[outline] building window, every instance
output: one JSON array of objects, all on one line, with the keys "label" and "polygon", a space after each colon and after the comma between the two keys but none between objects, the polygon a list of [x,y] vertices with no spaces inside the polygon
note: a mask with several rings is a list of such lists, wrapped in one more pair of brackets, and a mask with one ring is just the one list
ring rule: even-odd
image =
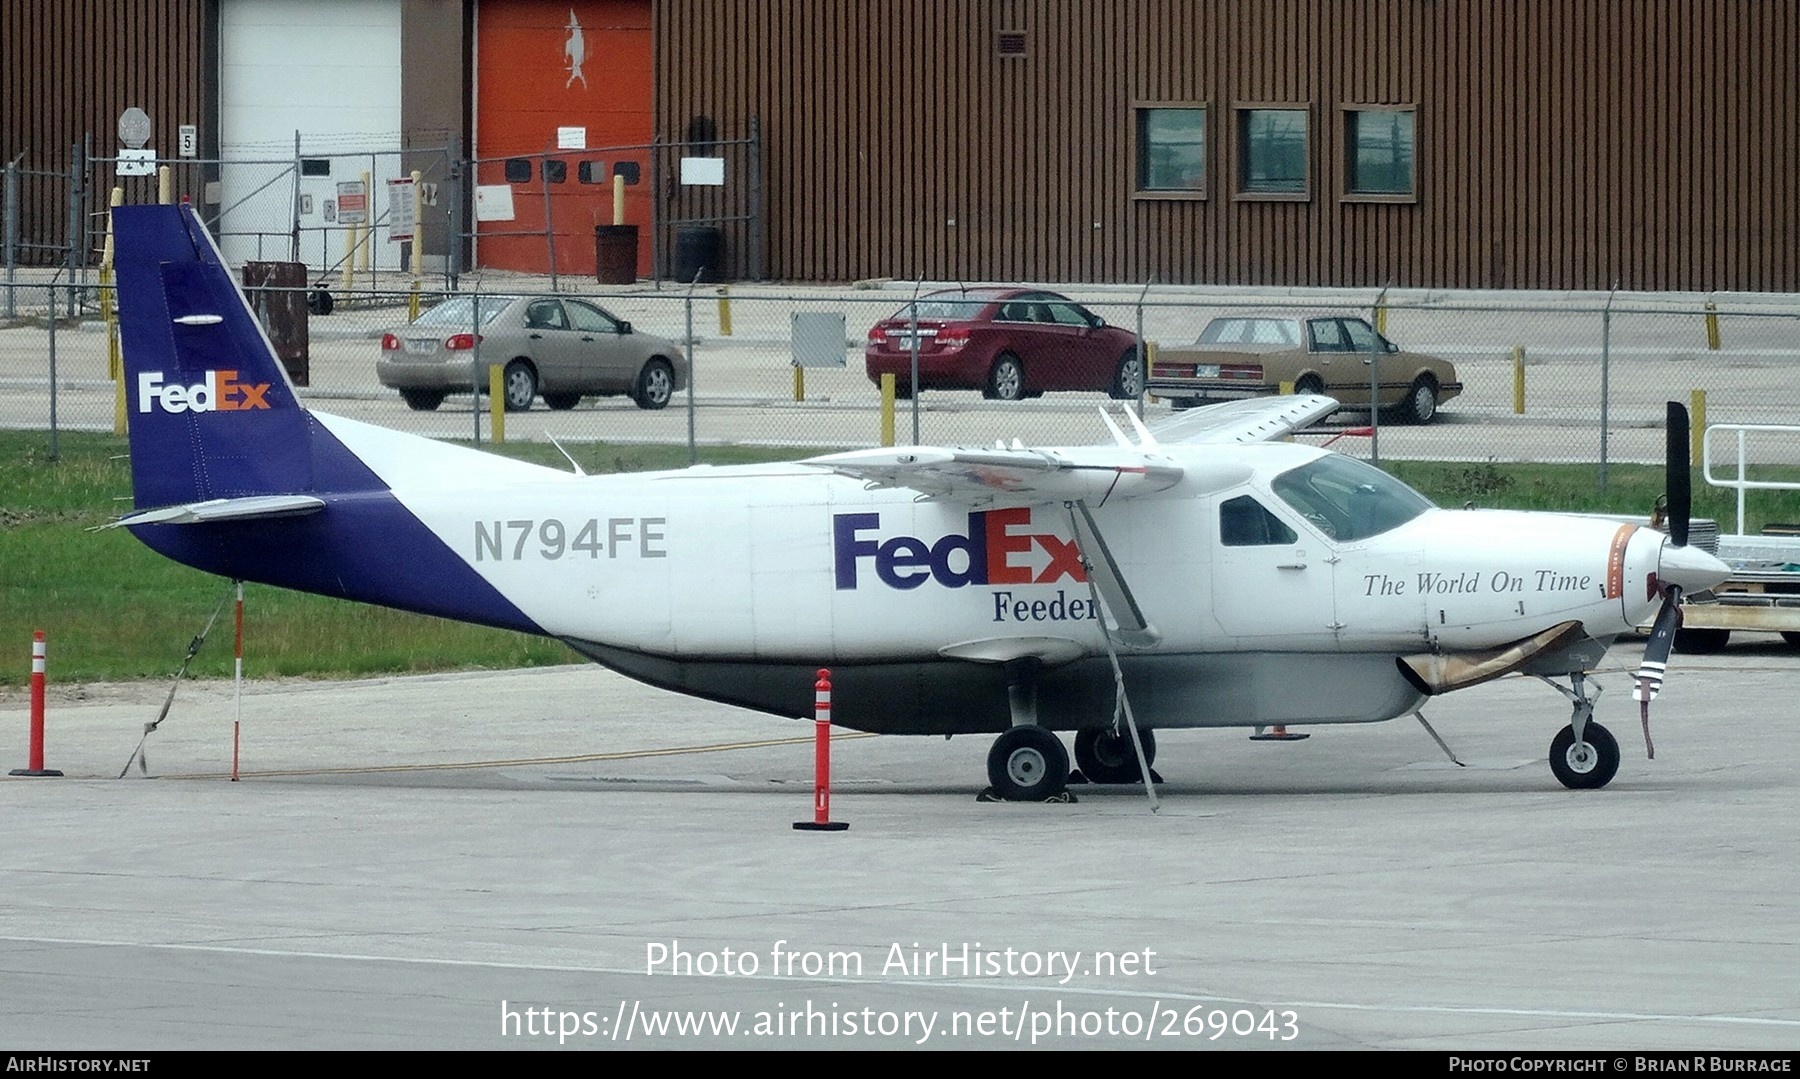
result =
[{"label": "building window", "polygon": [[1238,109],[1239,194],[1254,197],[1303,200],[1309,196],[1309,113],[1307,108],[1249,106]]},{"label": "building window", "polygon": [[1414,110],[1409,107],[1353,107],[1346,109],[1346,196],[1400,197],[1407,200],[1415,196],[1415,143]]},{"label": "building window", "polygon": [[1206,108],[1202,106],[1179,107],[1142,107],[1137,110],[1136,142],[1137,186],[1141,194],[1204,197],[1206,182]]}]

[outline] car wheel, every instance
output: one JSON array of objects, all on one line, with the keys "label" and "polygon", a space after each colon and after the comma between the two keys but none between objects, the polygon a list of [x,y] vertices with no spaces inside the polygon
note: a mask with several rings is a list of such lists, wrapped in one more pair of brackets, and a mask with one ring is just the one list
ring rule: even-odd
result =
[{"label": "car wheel", "polygon": [[1295,384],[1295,394],[1300,395],[1310,395],[1323,394],[1325,388],[1322,381],[1317,374],[1308,374],[1301,377]]},{"label": "car wheel", "polygon": [[1400,406],[1399,413],[1404,422],[1422,425],[1431,422],[1437,413],[1438,388],[1434,380],[1428,375],[1420,375],[1414,380]]},{"label": "car wheel", "polygon": [[1144,376],[1142,363],[1138,351],[1134,348],[1124,353],[1118,363],[1110,390],[1110,396],[1116,399],[1136,400],[1144,391]]},{"label": "car wheel", "polygon": [[317,289],[308,294],[307,301],[308,309],[311,314],[319,316],[327,316],[331,314],[334,308],[334,301],[331,293],[323,289]]},{"label": "car wheel", "polygon": [[648,410],[662,409],[669,403],[674,391],[674,371],[667,361],[659,357],[649,360],[640,371],[631,397],[640,408]]},{"label": "car wheel", "polygon": [[910,382],[904,383],[896,381],[894,391],[895,400],[910,400],[914,395],[913,388]]},{"label": "car wheel", "polygon": [[502,379],[502,387],[505,410],[515,412],[529,411],[537,394],[537,377],[531,363],[522,359],[515,359],[505,366]]},{"label": "car wheel", "polygon": [[1003,401],[1016,401],[1025,396],[1023,370],[1019,359],[1011,353],[1003,353],[995,361],[989,373],[986,396]]},{"label": "car wheel", "polygon": [[543,398],[547,407],[553,410],[570,410],[576,407],[580,402],[582,395],[577,393],[544,393]]},{"label": "car wheel", "polygon": [[446,391],[416,389],[404,389],[399,392],[410,409],[418,411],[429,411],[436,410],[446,397]]}]

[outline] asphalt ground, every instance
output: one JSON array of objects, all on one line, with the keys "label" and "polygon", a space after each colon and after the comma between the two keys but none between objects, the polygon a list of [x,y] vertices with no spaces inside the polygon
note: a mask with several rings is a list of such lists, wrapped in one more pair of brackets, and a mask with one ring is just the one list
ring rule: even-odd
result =
[{"label": "asphalt ground", "polygon": [[[1453,766],[1414,721],[1313,729],[1305,742],[1250,742],[1245,731],[1163,732],[1155,813],[1141,788],[1080,788],[1074,805],[979,803],[989,738],[837,737],[830,817],[848,830],[813,833],[813,723],[746,713],[643,687],[594,666],[325,683],[273,682],[184,684],[154,734],[167,684],[52,686],[45,761],[65,778],[0,778],[0,1050],[787,1048],[1119,1048],[1790,1051],[1800,1047],[1800,945],[1795,934],[1800,758],[1792,704],[1800,656],[1773,636],[1741,635],[1719,656],[1681,657],[1653,711],[1656,759],[1646,760],[1628,680],[1640,647],[1622,642],[1608,657],[1597,714],[1625,750],[1618,778],[1604,791],[1563,790],[1543,760],[1569,706],[1541,682],[1512,677],[1433,701],[1425,713],[1468,766]],[[0,696],[0,765],[25,764],[26,696]],[[230,780],[233,722],[241,724],[240,780]]]}]

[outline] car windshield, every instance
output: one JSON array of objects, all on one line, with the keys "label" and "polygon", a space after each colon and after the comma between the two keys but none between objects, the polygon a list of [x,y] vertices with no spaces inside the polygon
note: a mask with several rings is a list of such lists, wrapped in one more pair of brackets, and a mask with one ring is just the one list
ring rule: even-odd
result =
[{"label": "car windshield", "polygon": [[[417,326],[472,328],[475,297],[462,296],[449,299],[434,306],[421,314],[411,325]],[[480,299],[481,325],[488,325],[507,306],[517,301],[518,297],[500,296],[484,296]]]},{"label": "car windshield", "polygon": [[1364,461],[1333,453],[1277,476],[1271,487],[1281,499],[1334,539],[1351,542],[1377,535],[1404,524],[1433,506],[1429,500],[1402,482]]}]

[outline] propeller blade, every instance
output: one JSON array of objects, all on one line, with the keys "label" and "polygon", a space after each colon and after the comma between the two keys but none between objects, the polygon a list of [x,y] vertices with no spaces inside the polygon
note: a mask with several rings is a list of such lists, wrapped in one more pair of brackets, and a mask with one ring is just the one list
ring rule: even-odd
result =
[{"label": "propeller blade", "polygon": [[1666,489],[1669,534],[1675,546],[1686,546],[1688,542],[1692,496],[1691,487],[1690,422],[1687,409],[1681,403],[1667,402],[1666,431]]},{"label": "propeller blade", "polygon": [[1632,698],[1646,705],[1657,696],[1666,674],[1676,632],[1681,625],[1680,587],[1671,585],[1665,589],[1663,605],[1656,618],[1637,675]]}]

